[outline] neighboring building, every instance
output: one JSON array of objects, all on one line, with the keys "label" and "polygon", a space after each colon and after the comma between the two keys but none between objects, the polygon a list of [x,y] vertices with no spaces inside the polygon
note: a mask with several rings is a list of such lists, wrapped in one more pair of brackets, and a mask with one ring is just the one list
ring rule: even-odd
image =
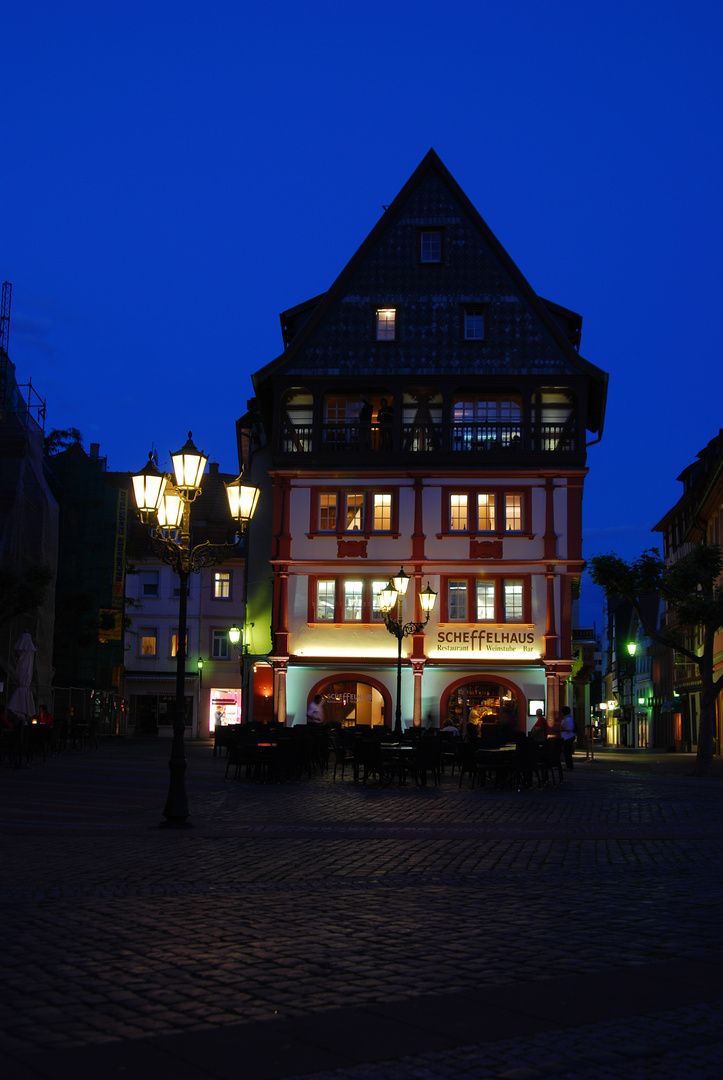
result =
[{"label": "neighboring building", "polygon": [[[653,528],[663,536],[663,554],[666,565],[672,565],[700,543],[723,544],[723,431],[721,429],[678,478],[684,485],[683,495]],[[674,743],[686,750],[691,750],[697,745],[701,684],[697,665],[669,650],[674,695],[668,703],[673,712]],[[717,676],[723,667],[723,628],[714,641],[715,671]],[[687,629],[685,633],[685,645],[693,651],[700,651],[702,644],[697,630]],[[723,700],[720,696],[717,703],[716,752],[721,753],[721,719]]]},{"label": "neighboring building", "polygon": [[[176,689],[176,662],[178,643],[179,578],[168,564],[163,563],[153,552],[148,528],[135,520],[131,527],[128,552],[129,569],[126,580],[125,693],[129,702],[131,728],[138,734],[172,734]],[[233,625],[243,625],[244,569],[243,548],[240,544],[238,557],[190,576],[187,621],[186,724],[192,737],[209,737],[215,723],[236,723],[242,718],[242,689],[239,652],[229,643],[228,632]],[[220,474],[217,464],[210,463],[199,495],[191,506],[191,544],[232,542],[235,527],[229,515],[225,484],[235,478],[235,474]],[[202,671],[198,666],[199,659],[203,661]]]},{"label": "neighboring building", "polygon": [[326,716],[344,723],[393,723],[398,642],[386,631],[377,603],[378,592],[401,565],[412,578],[403,611],[404,621],[421,619],[416,593],[429,582],[439,598],[427,628],[404,639],[403,716],[406,724],[436,725],[449,714],[464,720],[474,706],[488,723],[506,719],[524,730],[537,703],[554,713],[567,698],[572,666],[572,607],[582,569],[582,498],[588,442],[601,439],[608,376],[578,354],[582,317],[537,295],[436,155],[431,150],[327,293],[281,314],[285,352],[253,376],[256,397],[238,424],[240,459],[263,492],[249,534],[247,657],[251,713],[258,718],[271,706],[278,721],[304,723],[307,704],[318,691],[326,696]]},{"label": "neighboring building", "polygon": [[[631,604],[615,596],[606,600],[604,691],[601,711],[604,718],[605,741],[611,746],[669,749],[673,743],[669,699],[671,695],[670,683],[667,677],[667,657],[670,651],[647,636]],[[659,628],[661,602],[656,594],[648,594],[643,599],[643,613],[648,624]]]},{"label": "neighboring building", "polygon": [[128,473],[108,472],[106,458],[99,456],[99,444],[91,444],[87,454],[79,442],[72,442],[64,448],[45,457],[46,474],[59,506],[59,547],[54,644],[54,682],[53,709],[57,720],[93,719],[100,733],[113,734],[125,731],[122,688],[125,551],[127,535],[130,479]]},{"label": "neighboring building", "polygon": [[[7,353],[10,295],[10,283],[5,283],[2,290],[2,329],[0,335],[0,565],[20,574],[34,567],[47,566],[55,574],[57,568],[58,506],[44,475],[43,460],[45,404],[29,384],[21,386],[17,382],[15,368]],[[14,645],[25,631],[30,633],[36,650],[32,688],[36,705],[50,701],[55,597],[52,583],[40,609],[6,620],[0,599],[0,682],[5,688],[0,693],[0,708],[4,709],[11,692],[16,686]]]}]

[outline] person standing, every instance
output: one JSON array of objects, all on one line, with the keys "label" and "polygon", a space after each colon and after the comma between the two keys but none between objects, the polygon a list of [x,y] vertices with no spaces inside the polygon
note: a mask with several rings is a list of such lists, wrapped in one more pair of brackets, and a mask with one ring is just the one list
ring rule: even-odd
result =
[{"label": "person standing", "polygon": [[538,708],[536,711],[536,720],[529,733],[531,738],[537,743],[544,745],[548,734],[548,725],[542,709]]},{"label": "person standing", "polygon": [[324,719],[323,698],[321,694],[317,694],[308,706],[306,716],[307,724],[319,725],[324,723]]},{"label": "person standing", "polygon": [[566,769],[573,770],[573,756],[575,736],[575,723],[568,706],[563,706],[561,710],[560,733],[562,740],[562,747],[566,765]]}]

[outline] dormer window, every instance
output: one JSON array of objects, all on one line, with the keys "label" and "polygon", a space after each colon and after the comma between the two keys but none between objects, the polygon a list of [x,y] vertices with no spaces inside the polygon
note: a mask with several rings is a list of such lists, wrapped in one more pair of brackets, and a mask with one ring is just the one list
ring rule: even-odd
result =
[{"label": "dormer window", "polygon": [[381,308],[376,310],[376,340],[382,341],[396,339],[396,319],[397,313],[395,308]]},{"label": "dormer window", "polygon": [[419,235],[420,243],[420,263],[440,263],[442,260],[442,234],[440,230],[421,230]]}]

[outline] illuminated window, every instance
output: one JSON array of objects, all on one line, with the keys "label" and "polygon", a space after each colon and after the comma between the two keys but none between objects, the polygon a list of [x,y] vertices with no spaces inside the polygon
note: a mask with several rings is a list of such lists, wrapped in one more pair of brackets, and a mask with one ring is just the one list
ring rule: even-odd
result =
[{"label": "illuminated window", "polygon": [[438,230],[422,230],[420,233],[420,261],[424,263],[437,263],[441,262],[442,254],[442,233]]},{"label": "illuminated window", "polygon": [[374,494],[373,499],[373,529],[376,531],[389,531],[391,527],[391,514],[392,498],[391,494]]},{"label": "illuminated window", "polygon": [[477,499],[478,503],[478,527],[480,531],[494,531],[495,527],[495,497],[494,493],[478,493]]},{"label": "illuminated window", "polygon": [[481,305],[469,305],[464,307],[463,312],[463,336],[465,340],[484,340],[484,307]]},{"label": "illuminated window", "polygon": [[[179,636],[177,631],[171,634],[171,656],[175,658],[178,654],[179,642]],[[188,657],[188,634],[186,631],[185,642],[185,656]]]},{"label": "illuminated window", "polygon": [[231,577],[230,572],[215,572],[213,580],[213,597],[217,599],[230,599],[230,581]]},{"label": "illuminated window", "polygon": [[381,341],[384,340],[395,340],[396,336],[396,309],[392,308],[384,308],[376,310],[376,339]]},{"label": "illuminated window", "polygon": [[476,581],[476,588],[477,610],[476,621],[494,621],[496,616],[495,601],[496,590],[494,581]]},{"label": "illuminated window", "polygon": [[319,497],[319,530],[324,531],[335,532],[337,527],[337,507],[338,497],[336,493],[321,493]]},{"label": "illuminated window", "polygon": [[383,614],[380,609],[379,604],[379,594],[386,586],[388,582],[385,580],[377,580],[371,582],[372,602],[372,619],[378,621],[383,621]]},{"label": "illuminated window", "polygon": [[212,633],[212,644],[211,655],[213,659],[228,659],[228,633],[224,630],[214,630]]},{"label": "illuminated window", "polygon": [[157,629],[145,627],[141,629],[141,656],[157,656]]},{"label": "illuminated window", "polygon": [[504,580],[504,616],[505,622],[521,622],[523,618],[523,586],[521,581]]},{"label": "illuminated window", "polygon": [[505,503],[505,531],[509,532],[514,531],[522,531],[523,527],[523,497],[522,493],[506,493],[504,497]]},{"label": "illuminated window", "polygon": [[467,494],[450,494],[450,531],[466,531],[468,528],[468,498]]},{"label": "illuminated window", "polygon": [[344,580],[344,621],[362,621],[362,601],[363,583],[359,580]]},{"label": "illuminated window", "polygon": [[467,580],[450,580],[448,583],[448,617],[450,621],[467,621]]},{"label": "illuminated window", "polygon": [[364,497],[362,493],[346,495],[346,531],[361,531],[363,528],[363,509]]},{"label": "illuminated window", "polygon": [[317,585],[316,614],[316,621],[335,621],[335,596],[336,584],[335,580],[318,580]]}]

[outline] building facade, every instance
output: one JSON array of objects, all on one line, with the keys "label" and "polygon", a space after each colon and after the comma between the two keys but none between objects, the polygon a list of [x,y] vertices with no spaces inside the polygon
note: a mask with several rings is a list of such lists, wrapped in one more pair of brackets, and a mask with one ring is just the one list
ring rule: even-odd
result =
[{"label": "building facade", "polygon": [[325,696],[326,719],[348,724],[392,724],[396,702],[397,640],[387,632],[378,602],[378,592],[402,566],[412,580],[398,617],[404,622],[422,621],[417,595],[428,583],[438,596],[429,623],[403,641],[401,701],[405,725],[436,725],[449,716],[465,723],[472,712],[483,723],[507,722],[524,731],[538,705],[553,714],[571,696],[573,600],[582,570],[582,502],[588,444],[601,438],[608,376],[579,355],[581,316],[537,295],[434,152],[430,151],[327,293],[281,314],[285,352],[253,376],[256,395],[238,426],[240,457],[263,494],[250,529],[246,654],[250,713],[270,707],[280,723],[302,723],[314,694]]},{"label": "building facade", "polygon": [[[129,706],[130,727],[137,734],[171,736],[176,698],[176,662],[178,641],[179,579],[172,568],[153,554],[148,528],[136,520],[131,527],[129,543],[129,572],[126,579],[125,693]],[[206,738],[213,734],[214,726],[242,721],[242,689],[240,653],[229,641],[229,629],[244,622],[244,568],[243,547],[239,544],[238,557],[191,575],[187,603],[185,712],[188,736]],[[232,542],[234,526],[229,516],[225,485],[235,476],[218,472],[218,464],[210,463],[200,494],[191,507],[192,544]]]},{"label": "building facade", "polygon": [[[723,545],[723,429],[698,454],[695,461],[685,468],[678,479],[683,483],[683,493],[677,502],[655,526],[653,530],[662,533],[663,555],[666,565],[672,565],[700,544]],[[701,683],[697,665],[681,655],[668,650],[673,692],[669,704],[672,714],[672,740],[678,747],[689,751],[697,746],[700,709]],[[714,643],[714,673],[717,678],[723,670],[723,627],[716,636]],[[684,643],[691,651],[700,653],[702,646],[701,636],[696,629],[686,629]],[[723,695],[718,695],[715,746],[716,753],[721,753],[721,715],[723,708]]]}]

